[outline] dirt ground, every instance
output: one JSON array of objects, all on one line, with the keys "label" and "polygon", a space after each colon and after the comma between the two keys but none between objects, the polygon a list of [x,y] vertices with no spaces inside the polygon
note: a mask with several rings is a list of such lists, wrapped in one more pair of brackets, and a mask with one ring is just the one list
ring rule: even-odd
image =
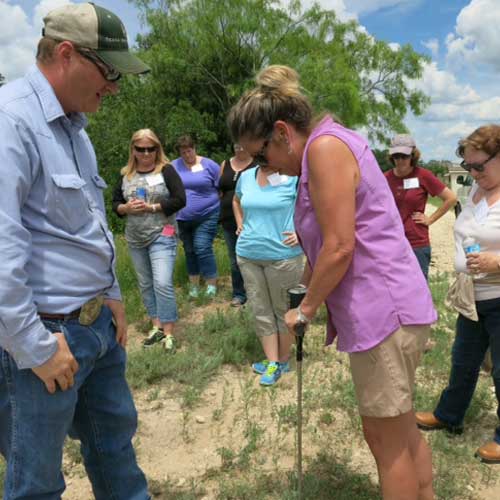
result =
[{"label": "dirt ground", "polygon": [[[203,394],[203,403],[197,408],[188,412],[182,410],[179,399],[175,397],[175,388],[167,383],[155,386],[154,391],[141,391],[134,394],[139,414],[139,428],[136,440],[137,453],[140,464],[149,479],[160,481],[169,480],[180,486],[195,478],[201,477],[208,469],[221,467],[221,458],[217,451],[221,446],[230,445],[239,434],[237,427],[242,404],[242,390],[254,387],[258,391],[257,378],[252,374],[250,369],[238,371],[232,368],[224,368]],[[433,251],[431,273],[452,271],[454,249],[452,229],[455,218],[451,211],[430,228]],[[67,500],[90,500],[93,496],[82,465],[72,465],[66,469],[67,489],[63,498]],[[365,444],[361,442],[354,448],[353,462],[369,473],[373,483],[377,482],[376,468]],[[294,401],[296,396],[295,375],[291,373],[280,380],[279,399]],[[500,496],[500,486],[479,489],[476,485],[477,500],[498,500]],[[280,466],[291,469],[294,463],[293,450],[289,456],[282,455]],[[315,446],[306,441],[304,445],[304,456],[314,456]],[[223,409],[222,418],[215,422],[214,415]],[[137,334],[131,330],[132,340],[132,344],[137,344]],[[203,500],[215,498],[209,489]],[[341,355],[335,354],[342,364]],[[293,449],[293,441],[287,444]]]}]

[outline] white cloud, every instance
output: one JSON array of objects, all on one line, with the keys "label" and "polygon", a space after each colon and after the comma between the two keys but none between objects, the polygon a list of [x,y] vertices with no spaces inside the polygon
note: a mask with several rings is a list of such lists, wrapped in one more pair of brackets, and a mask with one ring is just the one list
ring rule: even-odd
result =
[{"label": "white cloud", "polygon": [[303,10],[307,10],[315,4],[318,4],[323,10],[334,11],[338,19],[343,22],[351,20],[357,20],[357,15],[353,9],[347,9],[345,0],[302,0],[301,3]]},{"label": "white cloud", "polygon": [[468,84],[462,84],[458,82],[456,76],[452,73],[448,71],[439,69],[436,61],[425,64],[422,79],[411,84],[421,90],[431,98],[433,105],[452,103],[462,106],[480,101],[480,97],[476,91]]},{"label": "white cloud", "polygon": [[43,24],[43,19],[47,13],[54,9],[66,4],[73,3],[68,0],[42,0],[34,7],[34,13],[32,22],[34,29],[39,31],[40,34]]},{"label": "white cloud", "polygon": [[473,131],[474,127],[469,122],[463,121],[459,121],[461,122],[455,123],[446,129],[442,131],[442,136],[446,138],[464,137],[468,135]]},{"label": "white cloud", "polygon": [[457,18],[455,32],[448,35],[446,41],[449,62],[456,64],[469,64],[480,63],[489,65],[497,71],[500,71],[500,59],[498,55],[500,51],[500,31],[498,27],[500,23],[500,9],[498,0],[471,0],[470,4],[463,8]]},{"label": "white cloud", "polygon": [[435,38],[434,38],[429,39],[429,40],[421,42],[423,46],[427,48],[431,53],[433,59],[437,59],[439,54],[439,49],[440,43],[439,45],[439,40]]},{"label": "white cloud", "polygon": [[5,76],[8,81],[14,79],[25,73],[27,67],[34,63],[37,43],[41,35],[41,31],[43,23],[42,19],[47,12],[63,4],[69,3],[68,0],[43,0],[34,8],[32,19],[29,19],[25,11],[18,5],[14,5],[5,0],[0,0],[0,73]]},{"label": "white cloud", "polygon": [[405,8],[413,6],[419,4],[421,0],[350,0],[347,2],[350,10],[358,14],[365,14],[377,11],[386,8]]}]

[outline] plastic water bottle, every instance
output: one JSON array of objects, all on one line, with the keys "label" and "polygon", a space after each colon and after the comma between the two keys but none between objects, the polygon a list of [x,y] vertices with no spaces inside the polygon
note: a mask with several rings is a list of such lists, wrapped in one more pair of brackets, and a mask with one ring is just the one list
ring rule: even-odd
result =
[{"label": "plastic water bottle", "polygon": [[[473,238],[469,236],[463,240],[462,245],[466,256],[467,255],[471,253],[478,253],[482,250],[478,242]],[[487,274],[488,273],[480,273],[476,274],[473,274],[473,278],[476,279],[480,279],[484,278]]]},{"label": "plastic water bottle", "polygon": [[147,201],[148,193],[147,187],[146,186],[147,184],[143,179],[139,180],[138,184],[136,188],[136,192],[135,197],[145,202]]}]

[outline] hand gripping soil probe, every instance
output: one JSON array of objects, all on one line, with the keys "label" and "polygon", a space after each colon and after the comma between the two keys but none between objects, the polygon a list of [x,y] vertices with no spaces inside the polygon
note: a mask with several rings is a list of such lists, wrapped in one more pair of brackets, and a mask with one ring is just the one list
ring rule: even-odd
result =
[{"label": "hand gripping soil probe", "polygon": [[[302,441],[302,370],[303,348],[303,341],[306,325],[300,323],[295,326],[294,331],[296,338],[296,362],[297,384],[297,466],[298,488],[298,499],[302,500]],[[303,286],[298,286],[288,290],[290,309],[297,308],[300,304],[306,293],[307,289]]]}]

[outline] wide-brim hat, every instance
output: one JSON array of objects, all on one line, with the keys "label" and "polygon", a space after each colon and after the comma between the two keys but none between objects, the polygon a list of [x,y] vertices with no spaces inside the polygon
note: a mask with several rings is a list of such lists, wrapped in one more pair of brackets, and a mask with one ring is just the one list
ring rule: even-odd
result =
[{"label": "wide-brim hat", "polygon": [[413,150],[416,146],[415,140],[411,136],[407,134],[397,134],[392,140],[389,149],[389,155],[400,153],[407,155],[411,155]]},{"label": "wide-brim hat", "polygon": [[68,40],[78,46],[91,49],[107,64],[119,72],[125,74],[140,74],[150,71],[150,67],[129,51],[126,30],[121,20],[113,12],[91,3],[65,5],[48,13],[44,20],[43,36],[63,41]]}]

